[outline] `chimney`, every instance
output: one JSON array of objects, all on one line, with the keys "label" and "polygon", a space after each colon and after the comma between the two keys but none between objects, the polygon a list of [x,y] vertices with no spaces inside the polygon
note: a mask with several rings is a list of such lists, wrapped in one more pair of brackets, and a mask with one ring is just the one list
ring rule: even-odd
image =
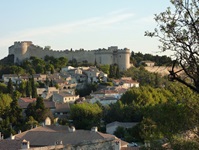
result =
[{"label": "chimney", "polygon": [[24,139],[21,144],[21,149],[29,149],[30,147],[30,142],[25,140],[26,139]]},{"label": "chimney", "polygon": [[18,133],[19,135],[21,132],[21,130],[19,130]]},{"label": "chimney", "polygon": [[121,148],[121,142],[122,141],[118,140],[116,141],[115,142],[115,150],[120,150]]},{"label": "chimney", "polygon": [[11,132],[10,139],[13,140],[15,139],[15,137]]},{"label": "chimney", "polygon": [[73,126],[69,127],[69,132],[75,132],[75,128],[76,127]]},{"label": "chimney", "polygon": [[93,132],[98,132],[98,127],[92,127],[91,130]]}]

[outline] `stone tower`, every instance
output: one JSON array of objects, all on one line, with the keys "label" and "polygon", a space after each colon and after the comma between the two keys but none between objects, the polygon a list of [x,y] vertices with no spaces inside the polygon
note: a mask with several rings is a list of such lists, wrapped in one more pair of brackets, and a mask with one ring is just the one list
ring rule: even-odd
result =
[{"label": "stone tower", "polygon": [[81,62],[86,61],[93,64],[96,62],[99,64],[103,65],[108,64],[106,65],[118,64],[120,70],[122,71],[126,70],[131,67],[130,62],[130,50],[126,48],[124,49],[120,49],[119,50],[117,46],[112,46],[107,49],[101,49],[88,51],[86,50],[79,50],[75,51],[63,50],[56,51],[43,48],[39,46],[34,45],[31,41],[23,41],[19,42],[14,42],[14,45],[10,46],[9,49],[9,54],[13,54],[14,56],[14,62],[17,63],[21,63],[23,60],[28,59],[32,56],[33,56],[44,59],[46,55],[56,57],[54,58],[65,57],[69,60],[73,60],[74,59],[78,62],[83,63]]},{"label": "stone tower", "polygon": [[31,44],[32,46],[32,42],[30,41],[23,41],[21,42],[14,42],[14,45],[10,46],[9,49],[9,54],[13,54],[14,56],[14,62],[17,63],[26,58],[27,56],[28,49]]}]

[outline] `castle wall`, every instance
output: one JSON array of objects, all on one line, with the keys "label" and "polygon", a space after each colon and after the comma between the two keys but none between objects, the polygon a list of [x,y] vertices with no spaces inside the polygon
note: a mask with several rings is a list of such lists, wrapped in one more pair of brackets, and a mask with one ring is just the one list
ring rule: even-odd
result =
[{"label": "castle wall", "polygon": [[113,56],[112,51],[104,50],[99,50],[95,52],[95,54],[96,62],[99,64],[103,64],[101,65],[108,64],[113,64]]},{"label": "castle wall", "polygon": [[83,50],[73,51],[64,50],[66,51],[55,51],[47,49],[45,49],[39,46],[33,45],[32,42],[28,41],[25,41],[21,42],[15,42],[14,45],[10,46],[9,49],[9,54],[14,54],[15,58],[15,63],[20,62],[33,56],[43,59],[46,55],[56,57],[54,58],[65,57],[69,60],[76,59],[78,63],[79,62],[82,62],[86,60],[90,63],[95,63],[95,61],[99,64],[110,64],[108,65],[114,64],[118,64],[120,69],[121,70],[125,70],[129,68],[130,66],[130,50],[127,49],[123,50],[118,50],[118,47],[114,46],[108,48],[108,50],[102,49],[104,50],[99,50],[87,51]]},{"label": "castle wall", "polygon": [[128,70],[126,69],[130,68],[130,50],[129,49],[126,49],[118,51],[117,58],[117,63],[121,71]]}]

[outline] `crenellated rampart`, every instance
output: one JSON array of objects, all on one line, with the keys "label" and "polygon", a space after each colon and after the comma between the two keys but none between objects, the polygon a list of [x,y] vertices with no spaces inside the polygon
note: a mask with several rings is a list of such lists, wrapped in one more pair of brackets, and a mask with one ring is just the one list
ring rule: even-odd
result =
[{"label": "crenellated rampart", "polygon": [[99,64],[106,64],[110,65],[115,63],[119,65],[120,70],[125,70],[129,68],[130,66],[130,50],[125,48],[126,49],[120,49],[119,50],[117,46],[112,46],[107,49],[90,50],[82,50],[84,49],[74,51],[70,50],[59,50],[55,51],[48,48],[43,48],[39,46],[34,45],[31,41],[24,41],[20,42],[14,42],[14,45],[10,46],[9,49],[9,54],[13,54],[15,58],[14,61],[18,63],[22,62],[23,60],[28,59],[32,56],[38,57],[43,59],[46,55],[56,57],[54,58],[65,57],[69,59],[67,60],[71,60],[76,59],[78,63],[86,60],[86,61],[93,64],[96,62]]}]

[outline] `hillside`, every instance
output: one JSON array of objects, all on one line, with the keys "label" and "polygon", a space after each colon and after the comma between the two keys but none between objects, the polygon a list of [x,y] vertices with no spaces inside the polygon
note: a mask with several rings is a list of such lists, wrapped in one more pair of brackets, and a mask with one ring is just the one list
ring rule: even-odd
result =
[{"label": "hillside", "polygon": [[[151,66],[146,66],[145,69],[150,72],[157,73],[163,76],[169,75],[169,70],[171,70],[171,67],[167,66],[157,66],[149,67]],[[175,70],[179,70],[181,68],[175,68]]]}]

